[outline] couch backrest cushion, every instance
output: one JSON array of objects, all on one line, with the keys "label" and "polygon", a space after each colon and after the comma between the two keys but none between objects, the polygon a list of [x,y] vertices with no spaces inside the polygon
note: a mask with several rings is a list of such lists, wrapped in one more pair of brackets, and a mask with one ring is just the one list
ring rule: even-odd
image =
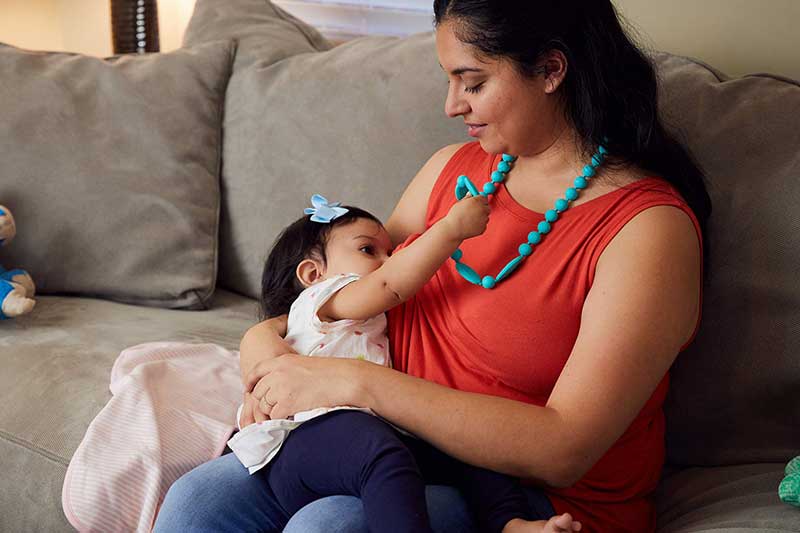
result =
[{"label": "couch backrest cushion", "polygon": [[198,0],[184,43],[190,44],[223,37],[239,39],[236,62],[226,103],[219,285],[256,299],[259,295],[262,269],[268,250],[282,228],[300,216],[314,193],[367,209],[385,220],[406,185],[433,152],[445,144],[467,139],[458,121],[449,121],[442,113],[447,83],[435,57],[432,33],[404,39],[376,37],[362,38],[323,52],[328,45],[313,28],[293,18],[266,0]]},{"label": "couch backrest cushion", "polygon": [[193,13],[183,38],[184,47],[219,40],[234,40],[238,42],[235,66],[236,70],[250,66],[266,66],[286,57],[305,52],[323,51],[331,48],[331,44],[313,27],[301,21],[267,0],[197,0]]},{"label": "couch backrest cushion", "polygon": [[0,201],[14,213],[19,233],[14,241],[0,251],[0,259],[6,268],[16,267],[28,270],[41,293],[67,293],[104,297],[123,302],[173,308],[203,308],[214,290],[216,280],[221,130],[225,91],[235,55],[235,44],[228,40],[163,54],[116,56],[105,60],[71,53],[32,52],[0,44]]},{"label": "couch backrest cushion", "polygon": [[659,53],[656,58],[662,80],[661,107],[666,120],[685,132],[686,141],[707,173],[713,206],[709,227],[709,276],[706,283],[701,329],[694,343],[678,357],[672,373],[672,384],[666,406],[668,461],[683,465],[710,465],[755,462],[782,462],[800,452],[800,403],[796,394],[800,391],[800,284],[797,270],[800,263],[800,171],[800,83],[763,74],[733,79],[697,61]]},{"label": "couch backrest cushion", "polygon": [[440,146],[467,139],[461,121],[449,121],[442,111],[447,85],[436,59],[431,33],[404,39],[371,37],[359,39],[325,52],[295,56],[264,68],[238,70],[229,85],[226,111],[223,180],[224,211],[221,226],[221,284],[249,296],[258,297],[263,264],[269,248],[281,229],[302,215],[304,207],[310,207],[310,196],[318,193],[333,201],[360,206],[385,221],[411,178]]}]

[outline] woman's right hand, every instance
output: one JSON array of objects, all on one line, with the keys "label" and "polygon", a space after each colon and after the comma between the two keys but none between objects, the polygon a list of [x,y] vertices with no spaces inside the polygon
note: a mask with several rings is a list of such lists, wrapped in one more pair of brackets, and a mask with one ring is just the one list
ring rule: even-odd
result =
[{"label": "woman's right hand", "polygon": [[244,391],[243,398],[241,416],[239,422],[240,429],[242,429],[254,423],[257,423],[271,419],[258,408],[258,400],[253,397],[250,391]]},{"label": "woman's right hand", "polygon": [[[266,320],[250,328],[245,334],[240,344],[240,363],[243,382],[251,369],[260,361],[264,359],[269,359],[288,351],[293,352],[292,347],[281,337],[286,335],[287,325],[287,315]],[[270,418],[259,409],[257,400],[253,398],[249,390],[245,389],[243,395],[242,408],[239,423],[240,429],[257,422],[262,422]]]},{"label": "woman's right hand", "polygon": [[285,353],[295,353],[292,347],[283,338],[287,333],[288,318],[286,314],[278,317],[265,320],[251,327],[244,335],[240,343],[240,362],[241,374],[243,381],[255,364],[264,359],[272,358]]}]

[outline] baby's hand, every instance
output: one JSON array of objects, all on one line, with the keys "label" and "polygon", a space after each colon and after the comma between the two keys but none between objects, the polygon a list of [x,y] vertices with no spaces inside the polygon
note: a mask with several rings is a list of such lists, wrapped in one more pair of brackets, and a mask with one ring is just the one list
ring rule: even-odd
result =
[{"label": "baby's hand", "polygon": [[487,198],[481,195],[473,197],[469,196],[464,198],[453,205],[445,218],[450,222],[454,232],[461,241],[482,234],[485,230],[488,223],[490,211]]}]

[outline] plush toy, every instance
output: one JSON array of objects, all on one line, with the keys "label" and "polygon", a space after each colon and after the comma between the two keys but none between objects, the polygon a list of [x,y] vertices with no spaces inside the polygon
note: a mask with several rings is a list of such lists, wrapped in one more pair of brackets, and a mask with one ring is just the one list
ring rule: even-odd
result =
[{"label": "plush toy", "polygon": [[779,489],[779,497],[784,502],[795,506],[800,507],[800,455],[791,460],[786,466],[785,471],[786,475],[780,484]]},{"label": "plush toy", "polygon": [[[33,298],[35,291],[35,286],[28,273],[20,269],[6,270],[0,264],[0,320],[11,318],[28,313],[34,308],[35,302]],[[16,227],[11,211],[0,204],[0,247],[8,244],[14,237],[16,233]]]}]

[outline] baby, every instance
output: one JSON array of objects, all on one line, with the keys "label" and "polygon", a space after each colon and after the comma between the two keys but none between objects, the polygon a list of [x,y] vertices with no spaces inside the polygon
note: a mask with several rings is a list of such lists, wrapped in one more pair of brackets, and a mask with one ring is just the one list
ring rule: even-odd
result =
[{"label": "baby", "polygon": [[[328,495],[347,494],[361,497],[370,531],[430,531],[425,498],[425,481],[458,486],[483,531],[499,532],[526,531],[568,532],[580,530],[580,523],[565,514],[546,520],[530,521],[528,500],[517,479],[459,462],[421,440],[379,418],[369,410],[343,406],[296,413],[291,419],[267,420],[243,427],[243,405],[238,412],[240,431],[230,439],[229,446],[252,475],[270,463],[261,475],[266,475],[275,498],[288,517],[309,502]],[[361,209],[330,204],[321,196],[314,196],[308,214],[287,227],[275,242],[265,265],[262,282],[262,310],[265,320],[289,313],[284,339],[279,338],[282,331],[273,328],[260,342],[271,343],[277,353],[292,352],[314,356],[352,356],[387,366],[391,365],[384,312],[410,298],[427,282],[464,240],[484,233],[490,212],[485,196],[468,197],[455,203],[447,215],[393,256],[391,239],[379,219]]]}]

